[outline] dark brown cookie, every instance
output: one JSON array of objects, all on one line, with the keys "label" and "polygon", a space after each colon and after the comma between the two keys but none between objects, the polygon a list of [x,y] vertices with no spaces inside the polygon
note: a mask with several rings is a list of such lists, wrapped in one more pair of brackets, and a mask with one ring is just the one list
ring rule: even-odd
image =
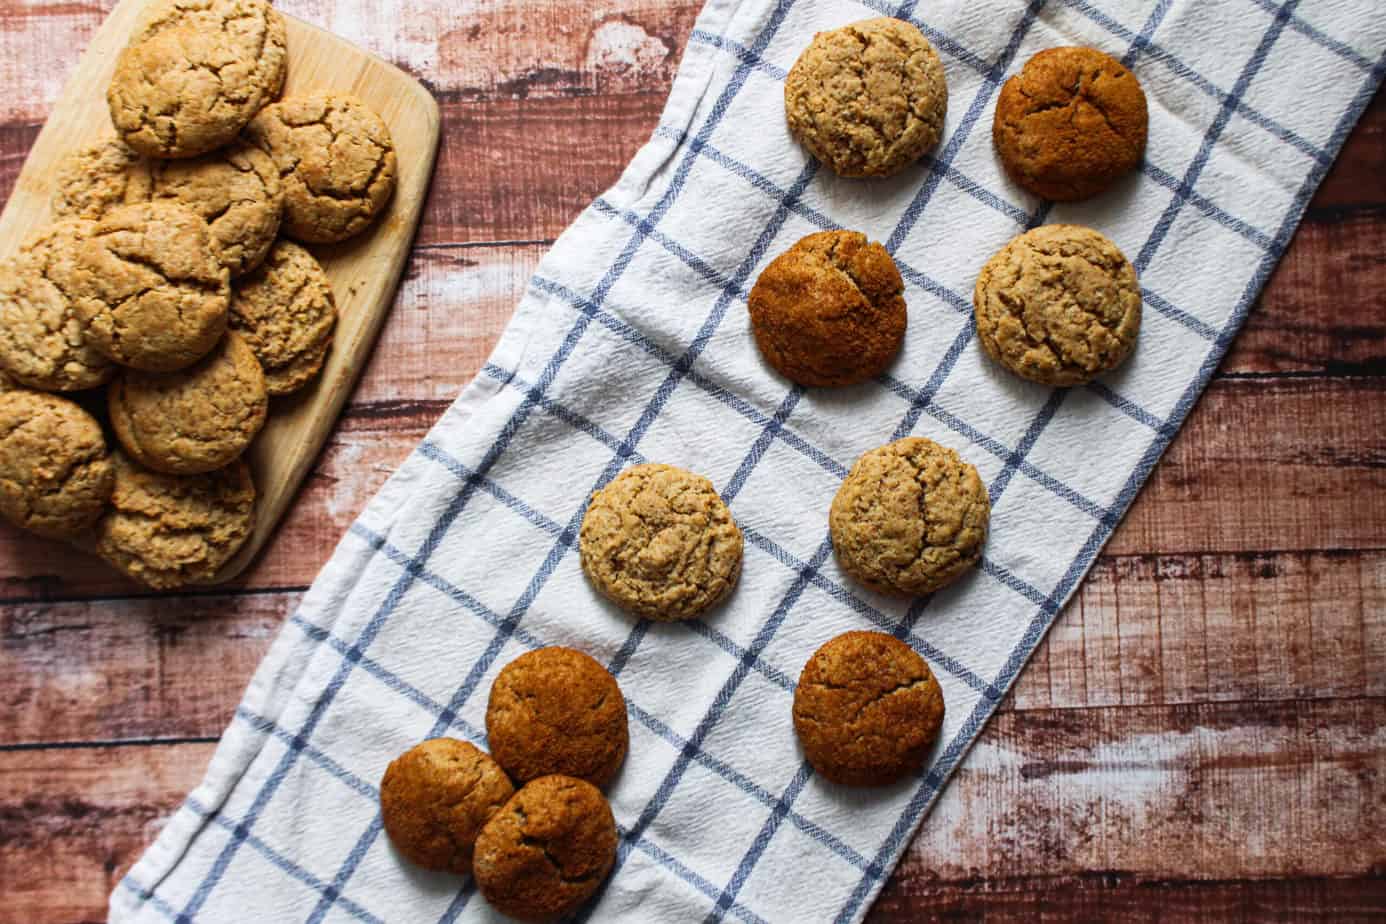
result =
[{"label": "dark brown cookie", "polygon": [[803,669],[794,695],[793,724],[808,761],[820,775],[832,782],[853,785],[888,785],[921,768],[942,726],[945,707],[941,689],[925,661],[905,643],[892,636],[877,632],[851,631],[830,640],[815,652]]}]

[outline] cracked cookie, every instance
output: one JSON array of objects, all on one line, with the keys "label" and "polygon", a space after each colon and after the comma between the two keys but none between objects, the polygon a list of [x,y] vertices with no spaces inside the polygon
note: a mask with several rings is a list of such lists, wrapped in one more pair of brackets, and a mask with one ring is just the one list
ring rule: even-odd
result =
[{"label": "cracked cookie", "polygon": [[993,123],[993,144],[1007,172],[1016,183],[1039,196],[1056,201],[1070,201],[1093,197],[1139,166],[1146,146],[1148,126],[1147,100],[1137,78],[1117,60],[1095,48],[1061,47],[1044,50],[1030,58],[1019,73],[1006,80],[999,95]]},{"label": "cracked cookie", "polygon": [[115,365],[95,348],[86,326],[75,313],[73,301],[64,283],[76,247],[96,230],[93,223],[79,219],[65,219],[38,231],[25,240],[18,255],[0,264],[0,364],[17,382],[46,391],[74,391],[95,387],[108,381],[116,371]]},{"label": "cracked cookie", "polygon": [[98,524],[96,550],[102,558],[129,577],[154,589],[170,589],[213,578],[219,569],[238,551],[250,534],[254,515],[255,490],[248,467],[240,459],[215,472],[193,476],[170,475],[147,470],[118,452],[114,453],[115,485],[110,508]]},{"label": "cracked cookie", "polygon": [[988,355],[1017,374],[1045,385],[1066,386],[1084,383],[1122,363],[1134,348],[1141,321],[1141,291],[1134,268],[1112,241],[1092,229],[1074,225],[1045,225],[1015,237],[987,262],[980,273],[973,294],[978,337]]},{"label": "cracked cookie", "polygon": [[296,244],[282,239],[275,243],[264,263],[234,287],[228,324],[243,337],[262,365],[270,395],[282,395],[297,391],[319,374],[331,344],[337,314],[330,281],[319,263],[308,251]]},{"label": "cracked cookie", "polygon": [[942,689],[923,658],[900,639],[880,632],[850,631],[831,640],[819,648],[804,666],[795,691],[792,710],[794,727],[806,757],[817,773],[833,783],[866,786],[888,785],[920,769],[939,734],[945,714]]},{"label": "cracked cookie", "polygon": [[149,371],[170,371],[188,366],[209,352],[224,333],[230,294],[228,273],[218,258],[207,224],[192,210],[170,203],[148,203],[124,206],[109,213],[75,251],[69,265],[61,265],[57,281],[70,295],[76,315],[87,327],[88,341],[101,353],[120,364]]},{"label": "cracked cookie", "polygon": [[990,508],[987,490],[975,468],[954,451],[922,437],[907,437],[865,453],[855,464],[831,503],[829,525],[835,554],[843,569],[868,587],[882,593],[917,595],[931,593],[955,580],[979,560],[987,532]]},{"label": "cracked cookie", "polygon": [[743,539],[728,509],[708,479],[669,465],[645,464],[630,467],[593,495],[580,529],[579,550],[583,571],[600,593],[631,614],[659,621],[691,619],[723,600],[735,585],[741,569]]},{"label": "cracked cookie", "polygon": [[751,291],[748,303],[751,325],[760,352],[775,369],[794,382],[808,386],[842,386],[860,383],[876,376],[887,367],[901,348],[907,323],[907,310],[903,295],[903,281],[891,256],[880,243],[869,243],[864,234],[850,231],[825,231],[806,236],[770,263],[761,273]]},{"label": "cracked cookie", "polygon": [[374,221],[392,196],[396,180],[396,157],[390,132],[381,118],[356,97],[329,93],[292,97],[263,109],[247,127],[247,138],[269,154],[279,169],[285,193],[284,234],[303,242],[339,242],[360,233]]},{"label": "cracked cookie", "polygon": [[130,42],[119,55],[107,96],[112,123],[121,139],[133,150],[154,158],[184,158],[204,154],[229,143],[261,108],[279,95],[285,79],[285,22],[266,0],[164,0],[145,15]]},{"label": "cracked cookie", "polygon": [[71,152],[62,159],[56,168],[51,206],[54,216],[99,220],[115,207],[147,201],[149,197],[149,162],[118,139],[110,138]]},{"label": "cracked cookie", "polygon": [[898,172],[939,144],[947,110],[947,88],[943,67],[931,44],[914,25],[895,18],[874,18],[816,34],[789,72],[783,90],[789,130],[810,152],[840,175],[851,177],[888,176]]},{"label": "cracked cookie", "polygon": [[586,781],[559,775],[540,777],[521,788],[483,828],[476,842],[473,870],[477,886],[488,902],[501,913],[526,921],[551,921],[576,909],[595,893],[614,865],[618,836],[610,806],[599,790]]},{"label": "cracked cookie", "polygon": [[263,373],[252,351],[237,334],[229,332],[212,352],[192,366],[168,374],[127,370],[109,389],[108,400],[111,423],[125,451],[148,468],[172,474],[197,474],[221,468],[241,455],[265,423],[268,398]]},{"label": "cracked cookie", "polygon": [[112,493],[114,476],[99,422],[74,402],[61,397],[20,389],[0,391],[0,513],[16,525],[48,538],[73,539],[87,531],[104,511]]},{"label": "cracked cookie", "polygon": [[625,757],[629,743],[625,701],[615,679],[600,663],[584,653],[566,647],[547,647],[521,655],[500,671],[491,689],[486,712],[487,739],[494,757],[516,782],[523,783],[545,775],[560,774],[579,778],[601,787],[613,778]]},{"label": "cracked cookie", "polygon": [[495,760],[468,742],[450,738],[437,738],[423,741],[390,762],[380,784],[381,820],[393,846],[408,859],[423,868],[465,875],[471,872],[474,846],[481,828],[514,794],[513,786]]}]

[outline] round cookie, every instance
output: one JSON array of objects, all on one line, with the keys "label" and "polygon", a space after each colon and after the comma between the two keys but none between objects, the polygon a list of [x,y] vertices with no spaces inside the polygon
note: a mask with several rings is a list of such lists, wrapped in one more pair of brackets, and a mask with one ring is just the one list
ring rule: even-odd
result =
[{"label": "round cookie", "polygon": [[921,768],[940,731],[945,711],[942,690],[923,658],[901,640],[882,632],[850,631],[831,640],[818,649],[804,667],[795,691],[792,710],[794,727],[806,757],[817,773],[833,783],[866,786],[888,785]]},{"label": "round cookie", "polygon": [[68,539],[81,535],[95,523],[110,499],[115,479],[100,424],[77,404],[61,397],[20,389],[0,391],[0,512],[14,524],[47,538]]},{"label": "round cookie", "polygon": [[582,569],[599,592],[627,612],[657,621],[674,621],[693,618],[723,600],[735,585],[741,569],[743,538],[724,502],[706,478],[669,465],[645,464],[629,467],[592,497],[580,530],[579,547]]},{"label": "round cookie", "polygon": [[339,242],[360,233],[376,219],[392,195],[396,180],[396,157],[390,132],[381,118],[356,97],[322,92],[316,95],[293,97],[264,108],[247,127],[247,138],[269,154],[279,169],[285,193],[284,234],[304,242]]},{"label": "round cookie", "polygon": [[189,368],[170,373],[152,373],[128,370],[112,384],[108,394],[110,421],[124,449],[141,464],[160,472],[189,475],[218,470],[240,456],[262,428],[267,415],[268,398],[263,373],[252,351],[237,334],[229,332],[212,352]]},{"label": "round cookie", "polygon": [[922,437],[907,437],[865,453],[855,464],[831,503],[829,522],[834,551],[843,569],[868,587],[882,593],[917,595],[932,593],[956,579],[979,560],[987,532],[990,509],[989,495],[975,468],[961,459],[956,452]]},{"label": "round cookie", "polygon": [[476,884],[488,903],[500,913],[526,921],[551,921],[574,910],[594,894],[614,865],[618,836],[610,806],[597,788],[582,780],[556,775],[542,777],[527,784],[484,826],[476,842],[473,869]]},{"label": "round cookie", "polygon": [[914,25],[894,18],[874,18],[816,34],[788,74],[783,92],[789,130],[810,152],[840,175],[851,177],[888,176],[898,172],[939,144],[947,109],[947,88],[943,67],[931,44]]},{"label": "round cookie", "polygon": [[1066,386],[1084,383],[1122,363],[1133,349],[1140,329],[1142,296],[1135,270],[1115,244],[1093,229],[1074,225],[1046,225],[1013,238],[982,267],[974,291],[974,308],[978,337],[987,354],[1017,374],[1045,385]]},{"label": "round cookie", "polygon": [[423,741],[393,760],[387,767],[380,786],[380,801],[383,826],[395,848],[413,863],[428,869],[465,875],[471,872],[474,845],[482,827],[514,794],[513,785],[493,759],[470,743],[446,737]]},{"label": "round cookie", "polygon": [[71,296],[76,315],[87,327],[87,338],[94,348],[119,364],[151,371],[170,371],[188,366],[206,354],[224,334],[230,297],[228,272],[219,260],[206,223],[190,209],[170,203],[148,203],[124,206],[109,213],[74,252],[70,265],[59,265],[58,284]]},{"label": "round cookie", "polygon": [[110,360],[96,349],[85,325],[79,318],[63,282],[78,245],[95,231],[95,224],[81,219],[65,219],[38,231],[25,240],[18,255],[0,264],[0,364],[21,384],[48,391],[75,391],[99,386],[109,380],[117,370]]},{"label": "round cookie", "polygon": [[282,239],[275,243],[264,263],[234,287],[229,320],[230,327],[243,337],[263,367],[270,395],[288,394],[304,386],[320,372],[331,343],[336,317],[336,309],[330,281],[317,260],[301,246]]},{"label": "round cookie", "polygon": [[240,277],[253,270],[263,261],[277,235],[283,210],[283,195],[277,169],[264,151],[243,142],[238,142],[229,147],[195,159],[152,162],[149,167],[152,201],[168,201],[188,207],[209,223],[211,238],[232,278]]},{"label": "round cookie", "polygon": [[1019,73],[1006,80],[999,95],[993,123],[993,144],[1007,172],[1016,183],[1039,196],[1056,201],[1073,201],[1096,195],[1139,166],[1147,143],[1148,117],[1146,97],[1136,77],[1117,60],[1095,48],[1061,47],[1044,50],[1030,58]]},{"label": "round cookie", "polygon": [[148,201],[150,189],[149,162],[117,139],[110,138],[71,152],[60,161],[55,173],[51,206],[54,216],[97,220],[116,207]]},{"label": "round cookie", "polygon": [[156,589],[170,589],[213,578],[220,568],[237,552],[249,536],[253,525],[255,490],[248,467],[240,459],[215,472],[193,476],[170,475],[147,470],[119,453],[114,453],[115,483],[110,509],[98,524],[96,551],[104,559],[130,578]]},{"label": "round cookie", "polygon": [[806,236],[770,263],[761,273],[751,291],[748,302],[751,325],[760,352],[775,369],[794,382],[808,386],[842,386],[860,383],[876,376],[888,366],[900,349],[908,322],[903,281],[891,256],[880,243],[869,243],[864,234],[850,231],[825,231]]},{"label": "round cookie", "polygon": [[522,783],[550,774],[573,776],[602,787],[613,778],[625,757],[629,743],[625,701],[613,676],[590,656],[566,647],[547,647],[521,655],[503,668],[492,685],[486,713],[487,740],[494,757],[515,781]]},{"label": "round cookie", "polygon": [[139,153],[156,158],[185,158],[206,153],[232,142],[248,121],[281,91],[286,74],[285,22],[266,0],[164,0],[145,15],[130,42],[118,57],[107,97],[112,122],[122,141]]}]

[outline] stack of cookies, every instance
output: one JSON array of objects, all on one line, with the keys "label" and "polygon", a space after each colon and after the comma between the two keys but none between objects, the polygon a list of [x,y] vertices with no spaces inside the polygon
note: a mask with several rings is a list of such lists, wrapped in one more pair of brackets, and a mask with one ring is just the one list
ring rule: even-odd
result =
[{"label": "stack of cookies", "polygon": [[159,0],[146,11],[117,61],[107,96],[114,136],[68,154],[55,174],[51,224],[34,232],[0,268],[0,365],[11,384],[0,397],[0,513],[24,528],[93,549],[125,574],[156,589],[210,580],[250,536],[256,492],[242,458],[270,414],[270,398],[301,390],[320,374],[331,346],[337,311],[329,278],[305,244],[337,243],[365,231],[380,215],[395,189],[396,163],[390,132],[380,117],[355,98],[328,92],[278,100],[288,64],[284,21],[266,0]]}]

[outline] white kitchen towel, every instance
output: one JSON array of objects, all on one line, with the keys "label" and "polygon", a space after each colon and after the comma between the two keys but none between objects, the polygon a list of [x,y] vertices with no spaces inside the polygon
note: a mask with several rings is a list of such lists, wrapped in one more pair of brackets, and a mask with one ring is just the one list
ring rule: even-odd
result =
[{"label": "white kitchen towel", "polygon": [[[489,363],[353,525],[256,673],[201,783],[111,897],[112,921],[446,921],[496,918],[468,880],[423,872],[401,860],[380,830],[376,786],[389,759],[427,736],[454,735],[484,746],[484,707],[495,672],[520,653],[550,643],[582,648],[611,668],[629,701],[630,755],[609,793],[623,837],[615,870],[584,921],[859,921],[937,795],[1114,528],[1208,380],[1290,237],[1307,201],[1386,70],[1386,23],[1377,0],[1032,0],[906,0],[712,0],[699,17],[658,129],[614,187],[584,212],[547,255]],[[969,299],[978,267],[1014,234],[1038,223],[1090,224],[1132,257],[1144,288],[1144,324],[1132,359],[1093,385],[1059,391],[1025,382],[988,361],[975,341]],[[844,180],[819,167],[785,131],[783,77],[814,32],[883,13],[915,21],[941,53],[951,98],[943,143],[932,156],[889,180]],[[712,478],[747,537],[742,580],[727,605],[689,625],[636,622],[597,597],[581,574],[574,539],[591,492],[643,459],[676,464]],[[837,568],[827,534],[827,507],[850,465],[864,451],[911,432],[953,447],[979,468],[993,499],[992,529],[980,568],[930,599],[901,602],[868,592]],[[746,295],[762,266],[806,233],[842,226],[886,242],[906,278],[910,321],[904,350],[885,376],[855,388],[804,391],[774,373],[760,358],[748,330]],[[1051,207],[1022,192],[999,171],[989,132],[998,84],[1038,49],[1071,43],[1099,46],[1127,62],[1150,97],[1150,145],[1141,171],[1093,202]],[[849,628],[893,631],[927,657],[944,689],[948,717],[928,771],[883,791],[840,788],[813,776],[794,740],[789,709],[798,672],[816,646]]]}]

